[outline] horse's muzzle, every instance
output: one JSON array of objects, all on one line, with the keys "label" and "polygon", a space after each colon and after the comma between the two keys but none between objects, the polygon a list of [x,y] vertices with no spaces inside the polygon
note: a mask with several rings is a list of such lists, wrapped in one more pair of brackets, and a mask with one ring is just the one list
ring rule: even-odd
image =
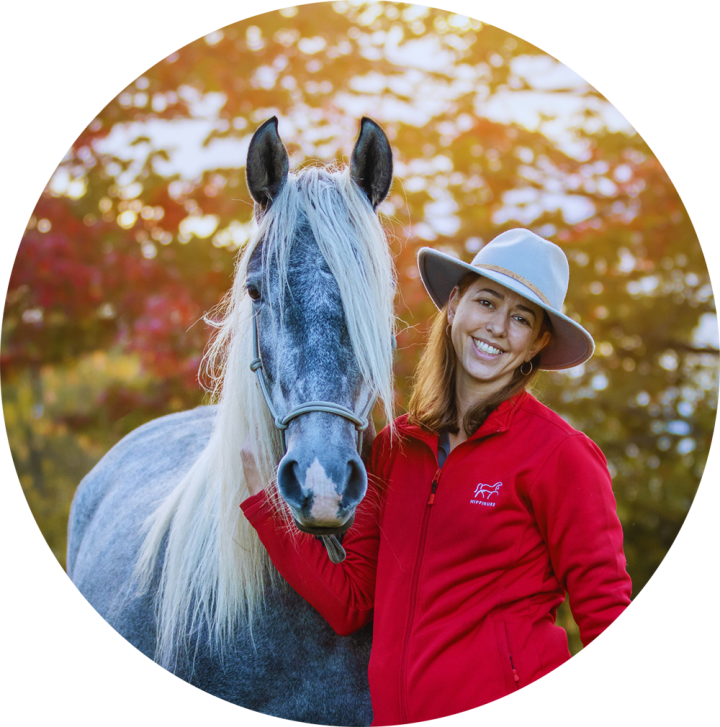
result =
[{"label": "horse's muzzle", "polygon": [[344,448],[330,447],[321,452],[318,448],[299,447],[289,449],[278,468],[277,481],[279,493],[289,506],[300,530],[315,535],[341,534],[351,526],[355,510],[367,491],[367,476],[364,465],[357,452]]}]

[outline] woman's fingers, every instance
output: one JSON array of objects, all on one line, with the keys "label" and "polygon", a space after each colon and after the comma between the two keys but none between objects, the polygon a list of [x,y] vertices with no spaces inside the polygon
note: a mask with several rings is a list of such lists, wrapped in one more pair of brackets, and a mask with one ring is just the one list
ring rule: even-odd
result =
[{"label": "woman's fingers", "polygon": [[241,454],[244,465],[248,463],[253,462],[254,464],[254,458],[252,450],[252,438],[250,433],[248,433],[241,447]]},{"label": "woman's fingers", "polygon": [[247,488],[251,495],[257,494],[264,489],[262,480],[259,473],[253,451],[251,434],[248,434],[241,448],[241,455]]}]

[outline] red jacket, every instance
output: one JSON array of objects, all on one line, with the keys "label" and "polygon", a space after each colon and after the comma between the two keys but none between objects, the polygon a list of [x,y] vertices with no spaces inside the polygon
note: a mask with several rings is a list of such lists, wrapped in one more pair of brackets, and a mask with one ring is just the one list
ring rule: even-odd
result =
[{"label": "red jacket", "polygon": [[622,534],[605,459],[597,446],[526,392],[503,403],[467,441],[457,446],[438,471],[437,453],[438,437],[407,423],[407,416],[396,420],[398,439],[385,430],[376,439],[369,468],[372,484],[344,541],[347,558],[341,565],[332,565],[320,541],[301,534],[295,540],[276,522],[264,493],[247,499],[242,506],[281,574],[341,634],[349,634],[374,618],[374,638],[368,674],[376,726],[429,720],[466,710],[499,698],[535,680],[570,658],[565,630],[555,625],[555,613],[567,590],[584,645],[601,633],[630,604],[631,586],[622,549]]}]

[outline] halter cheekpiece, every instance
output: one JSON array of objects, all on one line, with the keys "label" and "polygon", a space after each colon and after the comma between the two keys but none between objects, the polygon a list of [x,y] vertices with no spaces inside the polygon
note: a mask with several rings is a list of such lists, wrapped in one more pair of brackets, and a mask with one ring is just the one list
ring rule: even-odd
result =
[{"label": "halter cheekpiece", "polygon": [[263,368],[263,364],[259,351],[257,316],[253,314],[253,359],[250,364],[250,368],[256,375],[266,404],[275,424],[276,428],[282,432],[284,451],[286,448],[285,433],[291,421],[305,414],[316,412],[322,412],[336,415],[348,420],[354,424],[358,434],[357,448],[359,455],[362,449],[363,435],[369,424],[369,416],[375,402],[375,397],[371,397],[367,405],[359,415],[348,408],[334,402],[320,401],[312,401],[301,404],[282,416],[278,414],[273,404]]}]

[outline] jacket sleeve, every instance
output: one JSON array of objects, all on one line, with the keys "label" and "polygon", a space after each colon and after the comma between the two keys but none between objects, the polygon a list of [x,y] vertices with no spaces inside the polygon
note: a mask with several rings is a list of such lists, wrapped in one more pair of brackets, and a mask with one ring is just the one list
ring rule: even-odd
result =
[{"label": "jacket sleeve", "polygon": [[599,448],[582,433],[569,436],[556,446],[543,465],[529,493],[541,534],[549,548],[551,563],[556,576],[569,595],[572,613],[579,627],[582,643],[587,645],[615,620],[629,604],[631,599],[631,583],[623,550],[623,533],[617,514],[610,476],[604,456]]},{"label": "jacket sleeve", "polygon": [[347,635],[356,631],[372,619],[380,529],[381,489],[377,486],[376,465],[380,445],[378,436],[368,466],[368,492],[356,511],[354,523],[344,536],[342,543],[347,557],[340,565],[332,563],[322,542],[313,536],[288,528],[286,521],[276,513],[266,491],[247,498],[241,505],[243,512],[257,532],[273,563],[285,580],[324,617],[331,627],[340,635]]}]

